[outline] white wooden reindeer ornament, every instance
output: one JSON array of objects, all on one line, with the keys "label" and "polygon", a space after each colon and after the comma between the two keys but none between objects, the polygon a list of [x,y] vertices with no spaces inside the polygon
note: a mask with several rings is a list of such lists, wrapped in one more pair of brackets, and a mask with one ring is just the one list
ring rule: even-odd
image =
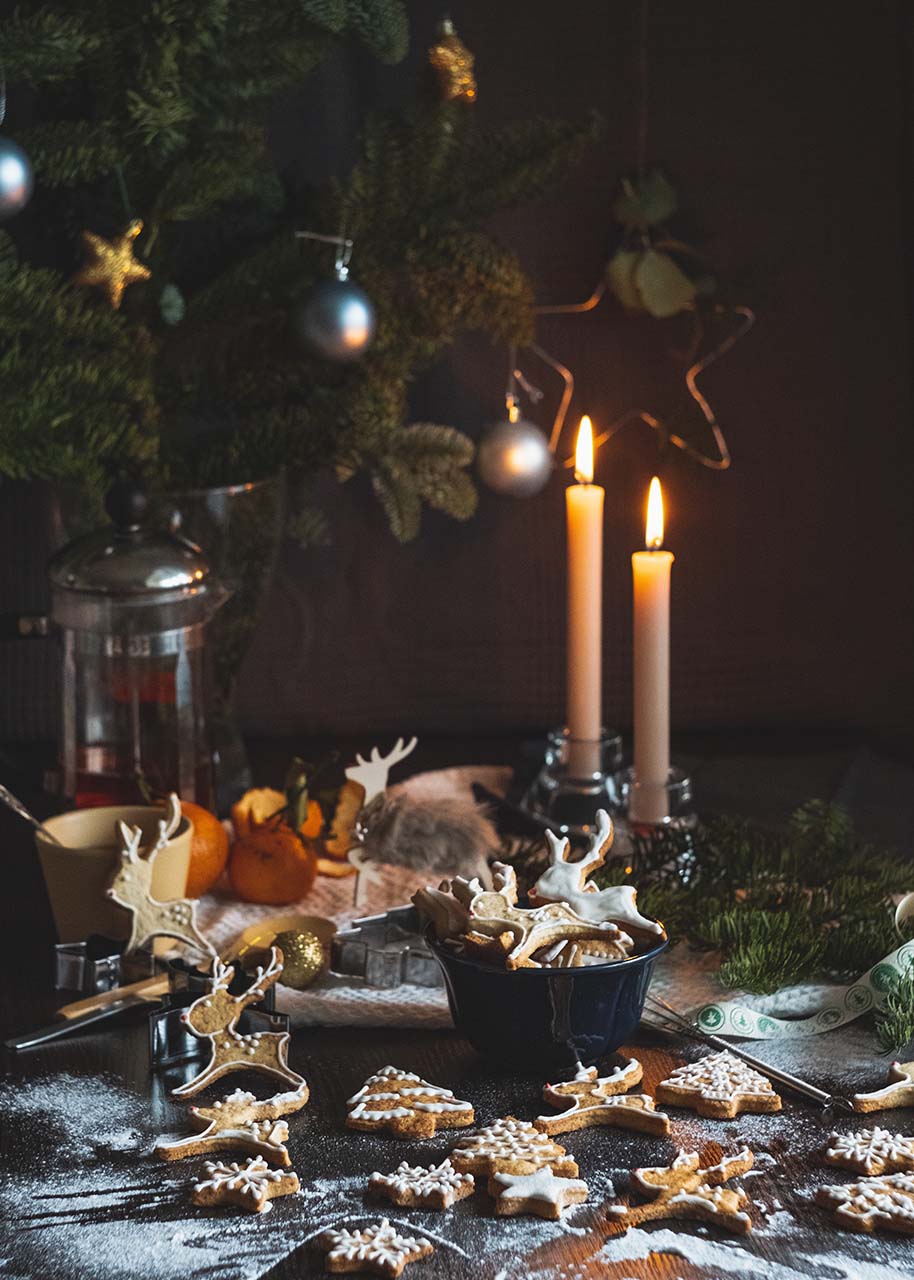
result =
[{"label": "white wooden reindeer ornament", "polygon": [[345,769],[345,776],[363,787],[365,793],[361,808],[366,809],[376,798],[384,793],[387,787],[390,769],[410,755],[417,745],[417,739],[414,735],[406,745],[400,736],[392,749],[386,756],[382,757],[377,747],[373,748],[367,761],[361,754],[356,754],[356,764]]},{"label": "white wooden reindeer ornament", "polygon": [[156,842],[146,857],[141,856],[140,847],[142,833],[139,827],[129,827],[123,822],[117,823],[121,839],[120,862],[107,893],[108,897],[131,913],[131,931],[125,949],[128,954],[157,936],[169,937],[188,944],[206,954],[215,955],[215,949],[199,930],[196,923],[196,902],[185,898],[161,902],[151,895],[151,882],[156,858],[177,830],[181,821],[181,808],[177,795],[171,794],[167,799],[166,817],[159,822]]},{"label": "white wooden reindeer ornament", "polygon": [[172,1091],[174,1097],[185,1097],[195,1094],[226,1074],[243,1070],[255,1070],[281,1079],[297,1090],[307,1086],[304,1078],[288,1066],[287,1056],[290,1037],[288,1032],[259,1032],[245,1035],[237,1031],[236,1024],[245,1008],[263,999],[267,989],[277,981],[283,969],[281,950],[272,946],[269,966],[257,968],[253,983],[239,996],[230,995],[229,986],[234,976],[234,966],[225,964],[217,957],[213,962],[210,990],[191,1004],[181,1015],[181,1021],[197,1038],[210,1040],[211,1054],[209,1062],[193,1079]]},{"label": "white wooden reindeer ornament", "polygon": [[605,809],[597,812],[597,827],[590,837],[589,848],[582,858],[574,862],[569,861],[571,851],[570,842],[547,830],[546,838],[550,851],[550,866],[541,875],[529,892],[529,899],[534,906],[550,903],[566,903],[579,917],[592,922],[613,922],[623,927],[660,935],[664,933],[663,926],[639,913],[636,906],[636,889],[628,884],[599,889],[587,879],[591,872],[602,865],[613,841],[613,823]]},{"label": "white wooden reindeer ornament", "polygon": [[362,855],[360,845],[364,832],[361,818],[370,805],[386,792],[390,769],[410,755],[417,745],[418,738],[414,735],[406,745],[401,736],[387,755],[382,757],[378,747],[372,748],[369,759],[365,759],[359,752],[356,756],[356,763],[345,770],[346,778],[362,787],[364,793],[353,831],[354,844],[347,854],[348,861],[356,868],[357,874],[352,905],[359,906],[371,881],[379,882],[381,876]]}]

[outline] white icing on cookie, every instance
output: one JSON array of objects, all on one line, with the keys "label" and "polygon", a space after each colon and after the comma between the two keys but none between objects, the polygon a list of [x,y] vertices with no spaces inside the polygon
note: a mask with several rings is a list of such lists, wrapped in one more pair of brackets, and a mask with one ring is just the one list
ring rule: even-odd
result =
[{"label": "white icing on cookie", "polygon": [[670,1087],[683,1090],[711,1101],[731,1101],[740,1096],[770,1096],[775,1093],[770,1081],[727,1050],[713,1054],[709,1054],[695,1062],[678,1067],[658,1087]]},{"label": "white icing on cookie", "polygon": [[564,1208],[569,1194],[587,1194],[588,1190],[587,1184],[583,1180],[556,1177],[550,1167],[543,1167],[531,1174],[518,1175],[507,1173],[494,1173],[492,1183],[499,1189],[497,1198],[501,1201],[512,1200],[530,1200],[545,1203],[560,1211]]},{"label": "white icing on cookie", "polygon": [[832,1133],[825,1158],[829,1163],[845,1166],[870,1175],[893,1171],[914,1169],[914,1137],[899,1135],[877,1126],[870,1130],[861,1130],[848,1134]]},{"label": "white icing on cookie", "polygon": [[[417,1111],[442,1115],[473,1110],[471,1104],[457,1099],[452,1091],[429,1083],[417,1075],[402,1071],[392,1066],[387,1066],[368,1078],[362,1088],[346,1101],[350,1111],[350,1118],[375,1121],[406,1117]],[[393,1081],[396,1088],[389,1090],[375,1090],[372,1086]]]},{"label": "white icing on cookie", "polygon": [[411,1194],[421,1199],[429,1196],[441,1198],[445,1206],[452,1204],[456,1194],[473,1188],[476,1182],[471,1174],[456,1172],[449,1159],[445,1159],[440,1165],[431,1167],[411,1166],[406,1162],[401,1162],[394,1174],[384,1175],[376,1171],[369,1177],[369,1187],[375,1190],[392,1191],[400,1195]]},{"label": "white icing on cookie", "polygon": [[879,1226],[902,1230],[906,1235],[914,1230],[914,1173],[896,1173],[888,1176],[865,1178],[856,1183],[844,1185],[823,1186],[816,1193],[816,1202],[835,1210],[836,1221],[854,1225],[858,1223],[866,1227]]},{"label": "white icing on cookie", "polygon": [[362,1230],[352,1231],[346,1228],[324,1230],[319,1238],[321,1243],[331,1245],[326,1259],[328,1263],[359,1261],[397,1274],[408,1261],[433,1253],[433,1246],[425,1238],[401,1236],[386,1218]]},{"label": "white icing on cookie", "polygon": [[486,1165],[522,1161],[540,1168],[544,1166],[567,1167],[574,1162],[565,1154],[565,1150],[550,1137],[535,1128],[532,1123],[507,1116],[462,1139],[451,1154],[457,1168],[463,1165],[473,1168],[474,1164]]}]

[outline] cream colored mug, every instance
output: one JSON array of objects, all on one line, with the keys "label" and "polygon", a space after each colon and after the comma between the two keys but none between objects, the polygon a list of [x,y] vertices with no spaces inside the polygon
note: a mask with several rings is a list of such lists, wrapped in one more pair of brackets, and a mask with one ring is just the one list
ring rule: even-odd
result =
[{"label": "cream colored mug", "polygon": [[[164,809],[145,806],[108,806],[66,812],[45,820],[44,826],[61,842],[57,846],[37,830],[34,837],[60,942],[78,942],[94,932],[117,940],[129,936],[130,914],[105,896],[120,857],[117,821],[143,830],[142,852],[155,842]],[[176,833],[156,856],[150,891],[157,900],[166,901],[184,897],[188,873],[193,829],[187,818],[183,817]]]}]

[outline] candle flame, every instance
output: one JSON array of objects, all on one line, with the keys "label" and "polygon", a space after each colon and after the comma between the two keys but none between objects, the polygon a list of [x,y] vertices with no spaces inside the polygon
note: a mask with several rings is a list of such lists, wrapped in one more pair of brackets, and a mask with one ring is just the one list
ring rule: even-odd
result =
[{"label": "candle flame", "polygon": [[662,547],[664,536],[664,515],[662,491],[659,478],[654,476],[650,483],[648,498],[645,534],[645,544],[648,549],[658,549]]},{"label": "candle flame", "polygon": [[588,415],[584,415],[581,420],[577,440],[575,455],[575,477],[578,483],[589,484],[593,482],[594,468],[594,455],[592,423]]}]

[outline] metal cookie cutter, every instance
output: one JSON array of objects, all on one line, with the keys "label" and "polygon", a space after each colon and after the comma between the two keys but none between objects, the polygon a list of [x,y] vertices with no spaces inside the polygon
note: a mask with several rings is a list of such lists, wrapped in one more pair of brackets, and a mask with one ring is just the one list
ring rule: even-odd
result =
[{"label": "metal cookie cutter", "polygon": [[[209,988],[210,976],[179,958],[166,963],[171,989],[163,996],[161,1007],[149,1014],[148,1037],[150,1069],[155,1071],[179,1062],[196,1060],[205,1057],[209,1051],[208,1043],[192,1034],[181,1021],[180,1013]],[[269,986],[258,1008],[247,1008],[240,1017],[237,1027],[240,1034],[290,1031],[290,1015],[275,1012],[275,988]],[[232,994],[241,994],[249,984],[249,976],[237,965],[235,975],[229,989]]]},{"label": "metal cookie cutter", "polygon": [[123,955],[124,941],[116,941],[93,933],[85,941],[59,944],[55,945],[55,989],[76,992],[86,995],[98,994],[152,975],[155,970],[155,959],[149,950],[140,950],[128,956]]},{"label": "metal cookie cutter", "polygon": [[355,920],[349,928],[340,931],[332,938],[330,946],[330,967],[333,972],[362,977],[369,987],[390,988],[405,984],[429,987],[443,986],[443,979],[437,961],[425,943],[421,918],[415,906],[407,904],[384,913]]}]

